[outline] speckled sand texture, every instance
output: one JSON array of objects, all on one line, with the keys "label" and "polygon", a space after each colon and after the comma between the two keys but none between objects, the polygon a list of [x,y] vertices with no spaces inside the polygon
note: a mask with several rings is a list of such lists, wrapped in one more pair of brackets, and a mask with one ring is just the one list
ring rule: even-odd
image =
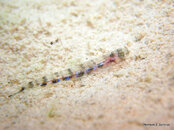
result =
[{"label": "speckled sand texture", "polygon": [[[154,129],[163,130],[174,129],[174,5],[173,0],[0,0],[0,105],[0,130],[83,130],[123,130],[127,129],[132,130],[139,130]],[[53,79],[56,75],[56,71],[60,75],[66,75],[69,67],[73,72],[101,61],[107,57],[113,51],[123,47],[127,47],[129,52],[124,61],[117,64],[113,63],[90,74],[82,77],[67,81],[49,85],[45,87],[41,87],[36,83],[41,83],[44,76],[48,79]],[[26,87],[26,90],[11,97],[7,97],[19,91],[22,87]],[[145,126],[145,124],[157,124],[157,126]],[[168,126],[159,126],[160,123]],[[32,81],[32,85],[27,83]]]}]

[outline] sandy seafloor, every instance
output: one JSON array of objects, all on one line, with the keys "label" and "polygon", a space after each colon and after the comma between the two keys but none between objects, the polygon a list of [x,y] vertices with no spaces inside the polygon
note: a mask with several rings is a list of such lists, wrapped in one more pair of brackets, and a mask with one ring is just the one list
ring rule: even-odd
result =
[{"label": "sandy seafloor", "polygon": [[[172,0],[75,0],[0,0],[0,105],[0,130],[60,130],[123,130],[127,129],[138,130],[154,129],[163,130],[174,129],[174,4]],[[65,75],[69,67],[73,72],[101,61],[107,57],[110,52],[122,47],[127,47],[129,52],[124,61],[117,63],[113,63],[90,74],[82,77],[67,81],[40,87],[36,83],[41,83],[44,76],[48,79],[54,79],[56,74]],[[22,87],[26,87],[26,90],[11,97],[7,97],[19,91]],[[28,82],[34,83],[29,85]]]}]

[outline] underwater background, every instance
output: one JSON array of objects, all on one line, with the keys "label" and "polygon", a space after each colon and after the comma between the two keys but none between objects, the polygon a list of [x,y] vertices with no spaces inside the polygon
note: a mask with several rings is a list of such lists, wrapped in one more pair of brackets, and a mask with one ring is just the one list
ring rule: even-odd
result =
[{"label": "underwater background", "polygon": [[[0,129],[5,130],[45,130],[49,129],[72,130],[80,129],[89,130],[144,129],[174,129],[174,41],[174,9],[172,0],[82,0],[0,0],[0,106]],[[79,72],[87,72],[91,66],[93,69],[98,65],[96,70],[82,76],[75,76]],[[63,81],[64,77],[74,74],[75,78]],[[125,49],[128,51],[119,56],[118,49]],[[54,84],[53,80],[61,78],[62,81]],[[112,54],[117,58],[111,63]],[[44,85],[48,80],[51,84]],[[101,63],[108,63],[101,67]]]}]

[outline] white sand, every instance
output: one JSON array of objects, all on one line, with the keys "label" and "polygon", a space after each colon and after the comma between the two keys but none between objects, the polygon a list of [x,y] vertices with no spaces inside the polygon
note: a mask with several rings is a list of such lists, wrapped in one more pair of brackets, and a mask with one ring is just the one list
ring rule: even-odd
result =
[{"label": "white sand", "polygon": [[[85,130],[87,129],[92,130],[139,129],[174,129],[174,27],[174,6],[171,0],[106,0],[14,0],[8,1],[0,0],[0,105],[0,129],[21,130],[52,130],[56,129],[67,130],[80,129]],[[100,69],[79,79],[79,78],[44,87],[35,86],[10,98],[8,96],[20,90],[22,86],[27,87],[28,82],[37,80],[40,84],[44,75],[49,79],[53,79],[55,71],[64,75],[69,67],[74,71],[78,70],[81,63],[86,67],[90,65],[92,60],[97,63],[110,53],[120,47],[127,47],[130,52],[125,61],[118,64],[110,64],[108,67]],[[157,124],[158,126],[144,126],[144,123],[149,124]],[[169,124],[169,126],[159,126],[159,124]]]}]

